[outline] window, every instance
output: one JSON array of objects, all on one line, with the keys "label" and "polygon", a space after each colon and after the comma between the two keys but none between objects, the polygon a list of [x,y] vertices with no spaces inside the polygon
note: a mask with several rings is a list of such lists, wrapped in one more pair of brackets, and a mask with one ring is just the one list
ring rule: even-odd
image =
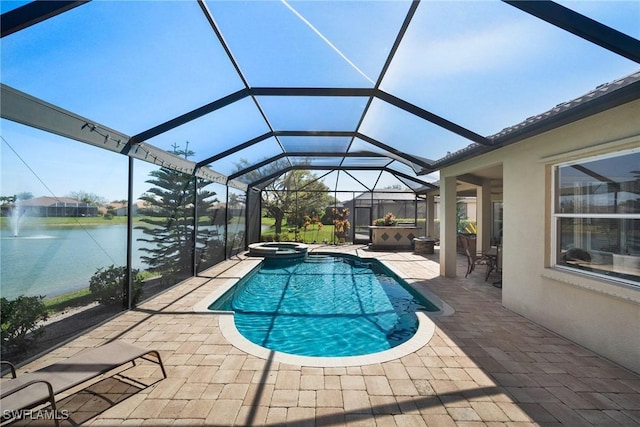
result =
[{"label": "window", "polygon": [[578,162],[562,164],[555,167],[554,174],[554,210],[553,215],[556,246],[554,252],[555,264],[595,275],[602,275],[621,280],[640,286],[640,149],[606,156],[584,159]]}]

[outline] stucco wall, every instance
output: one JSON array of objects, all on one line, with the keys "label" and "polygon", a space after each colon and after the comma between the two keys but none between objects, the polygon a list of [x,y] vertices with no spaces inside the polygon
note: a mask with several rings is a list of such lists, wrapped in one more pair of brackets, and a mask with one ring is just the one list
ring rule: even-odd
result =
[{"label": "stucco wall", "polygon": [[441,176],[461,175],[497,163],[502,163],[504,200],[503,305],[508,308],[636,372],[640,372],[640,289],[610,281],[593,279],[587,276],[549,267],[550,229],[550,165],[571,159],[640,146],[640,100],[617,108],[462,163],[441,171]]}]

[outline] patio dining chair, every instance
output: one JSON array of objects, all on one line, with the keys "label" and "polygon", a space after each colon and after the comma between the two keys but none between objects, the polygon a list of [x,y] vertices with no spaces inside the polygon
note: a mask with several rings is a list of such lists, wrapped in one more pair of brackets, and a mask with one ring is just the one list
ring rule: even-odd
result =
[{"label": "patio dining chair", "polygon": [[476,265],[486,265],[487,269],[485,277],[485,281],[487,281],[489,276],[492,271],[497,270],[497,251],[495,258],[493,255],[486,252],[478,254],[475,250],[471,250],[470,238],[466,236],[460,236],[460,240],[468,263],[467,270],[465,277],[466,279],[474,270]]}]

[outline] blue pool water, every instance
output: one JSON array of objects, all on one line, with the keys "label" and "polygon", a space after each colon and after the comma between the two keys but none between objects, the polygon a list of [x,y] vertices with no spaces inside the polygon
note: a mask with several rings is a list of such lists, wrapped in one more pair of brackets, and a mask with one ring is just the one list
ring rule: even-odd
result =
[{"label": "blue pool water", "polygon": [[399,279],[375,260],[363,260],[350,256],[310,255],[306,259],[297,261],[275,260],[265,260],[257,272],[243,279],[208,308],[212,310],[234,311],[235,324],[240,333],[251,342],[276,351],[297,355],[330,357],[363,355],[390,349],[410,339],[418,328],[418,322],[415,314],[416,310],[439,311],[437,307],[413,291],[401,284]]}]

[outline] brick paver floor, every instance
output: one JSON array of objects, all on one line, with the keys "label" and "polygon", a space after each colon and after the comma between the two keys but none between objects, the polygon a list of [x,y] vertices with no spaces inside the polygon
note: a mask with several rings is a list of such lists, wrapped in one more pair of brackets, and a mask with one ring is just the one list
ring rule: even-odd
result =
[{"label": "brick paver floor", "polygon": [[[583,425],[640,426],[640,376],[622,368],[501,307],[501,291],[485,281],[481,270],[464,279],[465,262],[460,258],[458,279],[440,278],[436,255],[419,256],[408,252],[372,253],[358,245],[316,249],[354,252],[382,260],[419,289],[431,291],[455,309],[454,315],[434,318],[435,334],[427,345],[400,359],[371,365],[340,367],[309,367],[286,364],[249,355],[233,347],[221,334],[217,322],[222,315],[195,313],[192,307],[228,280],[242,276],[256,259],[230,259],[84,334],[19,369],[23,373],[66,358],[86,347],[95,347],[117,338],[160,351],[167,369],[168,379],[162,379],[157,365],[145,362],[60,399],[59,412],[70,416],[60,425],[129,426],[269,425],[274,426],[354,426],[545,425]],[[51,421],[29,420],[29,425],[51,425]]]}]

